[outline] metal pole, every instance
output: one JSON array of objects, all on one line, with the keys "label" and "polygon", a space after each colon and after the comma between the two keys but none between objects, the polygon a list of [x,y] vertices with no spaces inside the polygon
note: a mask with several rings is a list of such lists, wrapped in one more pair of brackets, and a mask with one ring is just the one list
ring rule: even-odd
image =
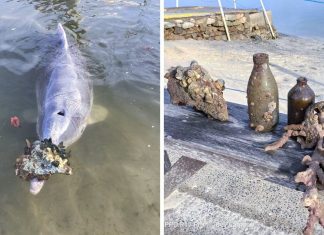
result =
[{"label": "metal pole", "polygon": [[234,9],[237,9],[236,2],[236,0],[233,0],[234,5]]},{"label": "metal pole", "polygon": [[180,0],[176,0],[176,5],[177,9],[179,6],[179,2],[178,1]]},{"label": "metal pole", "polygon": [[229,32],[226,21],[222,6],[221,1],[222,0],[218,0],[218,3],[220,8],[223,21],[225,29],[227,36],[228,41],[231,41]]},{"label": "metal pole", "polygon": [[272,26],[269,19],[264,6],[263,1],[264,0],[260,0],[260,2],[262,6],[265,18],[266,18],[267,23],[269,26],[273,39],[277,38],[276,37],[272,28]]}]

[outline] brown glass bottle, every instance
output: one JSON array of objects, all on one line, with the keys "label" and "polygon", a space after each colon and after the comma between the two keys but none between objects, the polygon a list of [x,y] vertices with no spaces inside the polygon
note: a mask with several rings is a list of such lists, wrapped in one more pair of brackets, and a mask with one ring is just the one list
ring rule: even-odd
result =
[{"label": "brown glass bottle", "polygon": [[313,90],[309,87],[307,83],[307,79],[304,77],[300,77],[297,79],[297,83],[288,93],[288,124],[298,124],[303,123],[306,110],[310,105],[314,104],[315,100],[315,94]]},{"label": "brown glass bottle", "polygon": [[249,79],[247,91],[248,107],[248,111],[250,123],[250,127],[260,132],[264,132],[272,130],[274,126],[278,123],[279,117],[279,108],[278,89],[277,84],[269,66],[269,56],[264,53],[259,53],[254,55],[253,54],[253,58],[254,66],[252,72]]}]

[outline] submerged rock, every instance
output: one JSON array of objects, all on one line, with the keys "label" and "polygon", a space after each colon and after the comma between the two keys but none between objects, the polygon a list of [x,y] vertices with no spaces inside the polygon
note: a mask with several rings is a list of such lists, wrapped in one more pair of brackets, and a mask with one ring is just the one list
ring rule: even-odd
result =
[{"label": "submerged rock", "polygon": [[170,68],[168,73],[164,75],[168,80],[168,92],[170,93],[171,99],[173,104],[186,105],[190,105],[198,110],[203,112],[207,114],[208,116],[221,121],[228,121],[228,113],[227,106],[226,102],[223,97],[223,91],[225,87],[224,81],[220,79],[215,81],[211,77],[206,70],[195,61],[192,61],[189,67],[183,67],[179,66],[175,68],[174,67]]},{"label": "submerged rock", "polygon": [[69,154],[66,153],[65,148],[62,143],[57,146],[52,143],[50,139],[49,140],[45,139],[44,141],[35,141],[31,147],[28,141],[26,146],[24,155],[17,158],[15,166],[16,170],[16,175],[25,180],[30,180],[34,179],[41,180],[45,180],[49,179],[49,176],[55,174],[61,174],[72,175],[72,169],[69,165],[69,161],[68,160]]}]

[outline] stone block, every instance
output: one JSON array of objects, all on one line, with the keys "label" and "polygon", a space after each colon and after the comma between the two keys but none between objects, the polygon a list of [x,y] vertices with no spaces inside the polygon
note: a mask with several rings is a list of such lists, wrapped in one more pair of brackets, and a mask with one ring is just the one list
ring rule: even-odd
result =
[{"label": "stone block", "polygon": [[228,27],[229,26],[236,26],[240,24],[242,24],[237,20],[233,21],[226,21]]},{"label": "stone block", "polygon": [[196,25],[206,25],[207,21],[207,19],[205,18],[199,18],[201,19],[196,19],[195,21]]},{"label": "stone block", "polygon": [[182,34],[183,30],[183,28],[176,26],[175,29],[174,33],[177,35],[178,35]]},{"label": "stone block", "polygon": [[183,20],[181,20],[177,19],[179,20],[174,20],[174,23],[177,25],[175,26],[181,27],[183,23]]},{"label": "stone block", "polygon": [[236,29],[241,32],[243,32],[245,28],[243,24],[239,24],[241,25],[236,26]]},{"label": "stone block", "polygon": [[225,31],[225,27],[218,27],[218,31],[226,32]]},{"label": "stone block", "polygon": [[237,15],[242,15],[241,18],[242,16],[243,18],[243,14],[225,14],[225,17],[226,21],[234,21],[240,18],[237,17],[239,16]]},{"label": "stone block", "polygon": [[217,21],[213,18],[207,18],[207,20],[206,24],[209,25],[210,25],[216,22]]},{"label": "stone block", "polygon": [[237,28],[233,26],[229,27],[228,28],[228,29],[230,33],[237,32]]},{"label": "stone block", "polygon": [[185,29],[191,28],[195,26],[195,24],[191,22],[185,22],[182,24],[182,28]]},{"label": "stone block", "polygon": [[225,32],[220,31],[216,31],[215,34],[217,36],[221,36],[225,34]]},{"label": "stone block", "polygon": [[[263,12],[259,12],[257,13],[253,13],[249,15],[249,21],[252,27],[256,25],[263,27],[268,25],[267,24],[267,23],[265,18]],[[267,11],[267,14],[270,21],[272,24],[272,15],[271,11]]]},{"label": "stone block", "polygon": [[174,23],[170,22],[164,22],[164,28],[167,29],[172,28],[176,26]]},{"label": "stone block", "polygon": [[213,26],[217,26],[215,27],[224,26],[224,24],[222,20],[217,20],[216,22],[211,25]]},{"label": "stone block", "polygon": [[206,30],[206,26],[204,25],[199,25],[199,31],[201,32],[205,32]]},{"label": "stone block", "polygon": [[210,36],[209,35],[205,33],[204,35],[203,33],[203,38],[206,39],[208,39]]},{"label": "stone block", "polygon": [[242,24],[247,22],[247,18],[245,17],[243,17],[237,20],[237,21]]}]

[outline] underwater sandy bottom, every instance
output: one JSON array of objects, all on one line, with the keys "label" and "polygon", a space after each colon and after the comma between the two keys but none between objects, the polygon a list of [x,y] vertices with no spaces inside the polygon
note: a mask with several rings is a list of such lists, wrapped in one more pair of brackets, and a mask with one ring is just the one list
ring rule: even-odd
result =
[{"label": "underwater sandy bottom", "polygon": [[[159,1],[153,0],[144,6],[142,1],[80,1],[76,0],[40,1],[13,1],[4,2],[0,9],[0,69],[0,231],[0,235],[41,234],[47,235],[74,234],[104,235],[109,234],[155,234],[159,232],[159,147],[159,52],[159,5]],[[67,33],[69,42],[74,43],[86,60],[85,64],[90,78],[94,80],[94,103],[90,122],[81,138],[69,148],[72,150],[71,164],[73,176],[57,175],[52,176],[38,195],[34,196],[29,193],[29,184],[15,176],[14,166],[15,160],[23,151],[26,137],[32,141],[37,139],[35,121],[36,107],[35,86],[36,78],[41,77],[36,67],[47,57],[41,52],[47,38],[54,33],[58,22],[62,23]],[[18,116],[21,120],[21,128],[10,127],[10,116]]]},{"label": "underwater sandy bottom", "polygon": [[[10,128],[9,121],[2,118],[1,133],[0,139],[2,152],[0,169],[0,187],[1,191],[0,200],[0,234],[149,234],[153,231],[160,231],[158,222],[159,210],[159,167],[157,160],[159,153],[159,124],[152,121],[152,112],[156,116],[154,120],[158,120],[158,108],[136,95],[122,100],[118,93],[125,93],[125,88],[121,85],[117,85],[114,90],[95,86],[94,108],[96,113],[91,117],[95,119],[105,117],[105,120],[89,125],[80,140],[70,148],[72,152],[71,163],[73,170],[73,176],[55,175],[50,178],[38,196],[29,195],[28,189],[29,185],[14,175],[14,160],[23,150],[25,136],[32,140],[36,138],[35,123],[25,119],[23,108],[15,107],[16,111],[2,109],[1,116],[6,116],[14,114],[22,118],[22,128]],[[32,90],[29,90],[31,99],[21,100],[19,106],[23,107],[32,102]],[[1,105],[5,102],[11,102],[3,90],[2,94]],[[24,93],[23,88],[16,91]],[[132,122],[128,121],[131,116]]]},{"label": "underwater sandy bottom", "polygon": [[221,79],[225,80],[225,87],[224,96],[226,100],[240,104],[247,105],[246,92],[248,81],[253,67],[252,54],[263,52],[269,54],[270,68],[277,82],[279,90],[279,107],[281,113],[287,113],[287,96],[288,92],[296,83],[297,76],[304,76],[308,78],[308,83],[314,91],[316,95],[316,101],[324,100],[324,68],[323,64],[324,58],[324,41],[314,39],[289,36],[282,36],[278,40],[259,41],[233,41],[229,42],[217,41],[197,41],[193,40],[165,41],[165,51],[164,61],[165,65],[164,72],[166,72],[170,67],[179,65],[184,66],[189,66],[191,60],[195,60],[207,70],[214,79]]}]

